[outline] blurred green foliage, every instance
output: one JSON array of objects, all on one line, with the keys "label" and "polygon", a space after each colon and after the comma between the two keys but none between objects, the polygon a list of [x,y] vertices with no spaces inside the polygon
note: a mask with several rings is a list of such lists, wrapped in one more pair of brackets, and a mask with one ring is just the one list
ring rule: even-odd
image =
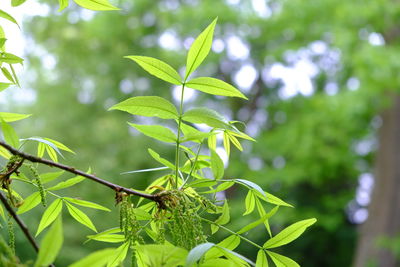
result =
[{"label": "blurred green foliage", "polygon": [[[400,6],[394,2],[379,0],[270,1],[172,0],[149,1],[141,0],[121,0],[114,3],[122,9],[117,12],[93,13],[73,6],[58,14],[56,3],[51,3],[49,16],[28,18],[24,25],[32,37],[27,47],[28,60],[26,82],[38,94],[35,104],[24,109],[36,116],[25,124],[26,133],[56,138],[75,150],[79,156],[67,158],[67,163],[86,170],[90,165],[96,174],[124,185],[142,189],[154,177],[150,174],[119,175],[120,172],[155,167],[154,161],[144,152],[150,140],[131,131],[122,122],[138,120],[121,113],[107,113],[108,108],[129,96],[156,95],[172,99],[173,88],[167,91],[164,82],[146,78],[144,71],[122,57],[129,54],[148,55],[163,59],[175,67],[183,66],[187,45],[212,18],[219,17],[215,35],[224,49],[219,53],[211,53],[198,73],[222,78],[235,84],[235,74],[245,65],[257,69],[256,79],[246,94],[250,102],[201,95],[197,99],[196,106],[207,104],[216,107],[232,119],[238,118],[247,121],[249,133],[257,135],[258,143],[244,143],[249,152],[242,155],[233,151],[230,165],[226,173],[228,177],[251,179],[296,206],[296,209],[282,210],[278,222],[272,229],[279,229],[289,221],[314,216],[319,222],[302,239],[284,248],[284,254],[292,257],[303,266],[350,266],[356,240],[356,227],[347,220],[345,207],[354,197],[357,178],[361,173],[370,171],[373,157],[373,150],[358,154],[355,145],[364,140],[372,140],[379,121],[376,115],[380,107],[386,104],[385,92],[400,84],[396,20],[399,16]],[[288,81],[296,82],[296,74],[283,81],[271,76],[273,66],[293,67],[304,61],[316,71],[311,77],[313,94],[299,93],[291,97],[285,97],[283,88]],[[84,228],[70,229],[66,222],[67,243],[60,261],[61,265],[81,257],[98,244],[81,245]],[[111,203],[109,195],[100,186],[83,184],[78,189],[100,203]],[[229,41],[231,37],[240,38],[250,53],[238,59],[230,54]],[[246,220],[238,203],[232,203],[233,221],[241,226]],[[161,146],[156,149],[166,157],[173,158],[174,149]],[[257,253],[242,245],[242,254],[252,257]],[[238,187],[225,192],[231,196],[244,194]],[[112,222],[98,221],[99,228]],[[265,2],[265,10],[256,5]]]}]

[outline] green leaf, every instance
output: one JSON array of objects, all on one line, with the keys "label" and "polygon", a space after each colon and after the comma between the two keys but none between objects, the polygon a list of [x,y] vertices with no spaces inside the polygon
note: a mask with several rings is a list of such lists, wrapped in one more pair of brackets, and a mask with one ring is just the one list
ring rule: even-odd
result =
[{"label": "green leaf", "polygon": [[217,224],[219,224],[217,225],[213,224],[211,226],[211,230],[212,234],[216,233],[218,230],[219,229],[218,225],[225,225],[223,224],[227,224],[230,220],[230,213],[229,206],[227,201],[226,199],[222,208],[222,213],[219,218],[214,222]]},{"label": "green leaf", "polygon": [[62,198],[66,200],[69,202],[77,205],[94,209],[102,210],[106,211],[110,211],[111,210],[103,206],[96,203],[94,203],[89,201],[67,197]]},{"label": "green leaf", "polygon": [[69,4],[69,0],[58,0],[59,4],[59,8],[58,10],[59,12],[66,8]]},{"label": "green leaf", "polygon": [[212,180],[208,179],[198,179],[200,180],[196,180],[189,184],[190,187],[210,187],[216,184],[216,182]]},{"label": "green leaf", "polygon": [[202,123],[206,124],[211,127],[225,129],[230,127],[230,126],[226,121],[224,117],[217,112],[213,110],[206,108],[194,108],[184,113],[182,119],[189,122],[193,123],[197,123],[201,124]]},{"label": "green leaf", "polygon": [[267,251],[268,255],[269,255],[276,266],[277,267],[299,267],[301,266],[291,259],[285,256],[269,251]]},{"label": "green leaf", "polygon": [[251,189],[254,189],[260,193],[261,195],[266,196],[264,191],[263,191],[261,187],[253,182],[243,179],[235,179],[232,181],[234,181],[241,184],[246,186],[247,187]]},{"label": "green leaf", "polygon": [[45,149],[47,153],[50,157],[51,160],[55,162],[58,162],[58,159],[57,154],[55,149],[51,147],[46,145],[45,148]]},{"label": "green leaf", "polygon": [[137,220],[150,220],[152,219],[152,215],[151,215],[147,212],[144,210],[140,208],[134,208],[133,210],[133,214],[134,213]]},{"label": "green leaf", "polygon": [[116,7],[115,7],[108,2],[110,1],[104,0],[74,0],[77,4],[87,9],[98,11],[118,10],[120,9]]},{"label": "green leaf", "polygon": [[41,201],[41,197],[40,192],[35,192],[29,196],[26,198],[25,198],[23,203],[18,209],[17,214],[21,214],[26,212],[32,209],[38,205]]},{"label": "green leaf", "polygon": [[212,134],[214,135],[209,136],[207,142],[208,140],[208,146],[210,150],[216,150],[216,134]]},{"label": "green leaf", "polygon": [[241,234],[246,232],[256,227],[260,224],[261,224],[267,220],[275,214],[279,208],[279,206],[276,206],[269,212],[265,214],[259,219],[247,225],[238,231],[237,234]]},{"label": "green leaf", "polygon": [[18,6],[24,3],[26,0],[11,0],[11,5],[14,7]]},{"label": "green leaf", "polygon": [[125,258],[127,254],[127,252],[129,248],[129,242],[127,242],[125,243],[116,249],[114,254],[109,260],[107,264],[107,267],[112,267],[116,266],[122,262]]},{"label": "green leaf", "polygon": [[317,221],[314,217],[311,219],[303,220],[295,223],[289,226],[273,237],[265,242],[263,246],[263,248],[273,248],[281,246],[289,243],[298,238],[306,229]]},{"label": "green leaf", "polygon": [[185,259],[188,253],[185,249],[167,244],[152,244],[148,245],[140,245],[136,246],[137,266],[141,267],[154,266],[181,266],[185,263]]},{"label": "green leaf", "polygon": [[64,172],[65,171],[60,171],[56,172],[52,172],[41,174],[40,173],[40,177],[42,184],[44,184],[50,182],[56,179],[61,176]]},{"label": "green leaf", "polygon": [[125,241],[125,236],[121,234],[117,234],[117,233],[121,233],[121,229],[119,228],[112,228],[102,232],[95,235],[88,235],[87,238],[89,238],[91,240],[95,240],[103,242],[114,243],[119,243]]},{"label": "green leaf", "polygon": [[74,206],[70,204],[67,201],[67,208],[70,214],[75,220],[89,228],[94,231],[97,232],[97,231],[94,225],[88,216],[83,212]]},{"label": "green leaf", "polygon": [[6,220],[5,213],[2,205],[0,205],[0,216],[5,222]]},{"label": "green leaf", "polygon": [[[17,56],[10,53],[7,53],[5,52],[0,54],[0,63],[4,63],[13,64],[22,63],[23,61],[23,59]],[[0,11],[0,17],[1,15],[1,9]]]},{"label": "green leaf", "polygon": [[224,164],[222,160],[217,153],[213,150],[211,150],[211,159],[210,157],[211,163],[211,169],[213,173],[215,179],[218,180],[222,178],[224,174]]},{"label": "green leaf", "polygon": [[186,86],[193,89],[204,92],[209,94],[222,96],[237,97],[247,99],[240,91],[233,86],[221,80],[215,78],[207,77],[198,77],[186,82]]},{"label": "green leaf", "polygon": [[56,146],[57,148],[62,150],[68,152],[75,154],[76,153],[69,148],[60,142],[57,141],[53,139],[47,138],[42,138],[45,140],[50,142]]},{"label": "green leaf", "polygon": [[64,158],[61,152],[56,145],[52,142],[43,138],[37,137],[32,137],[24,139],[21,140],[26,140],[35,141],[41,143],[42,143],[45,145],[45,149],[53,161],[57,162],[57,154]]},{"label": "green leaf", "polygon": [[58,190],[70,187],[76,184],[81,182],[81,181],[85,180],[85,178],[81,176],[76,176],[76,177],[68,179],[68,180],[61,182],[47,189],[50,190]]},{"label": "green leaf", "polygon": [[47,232],[42,241],[37,259],[34,266],[37,267],[48,266],[53,263],[57,256],[62,246],[63,240],[63,231],[61,217],[59,216],[48,232]]},{"label": "green leaf", "polygon": [[175,143],[177,139],[176,135],[169,129],[163,126],[157,125],[142,125],[130,123],[127,123],[145,135],[160,141],[170,143]]},{"label": "green leaf", "polygon": [[7,143],[13,147],[18,149],[20,145],[19,139],[14,129],[7,123],[3,120],[2,123],[2,130],[4,138]]},{"label": "green leaf", "polygon": [[263,250],[259,250],[257,254],[256,265],[256,267],[268,267],[268,260],[266,255],[264,251]]},{"label": "green leaf", "polygon": [[269,193],[265,192],[265,196],[261,195],[258,191],[256,191],[256,195],[261,199],[269,203],[280,206],[285,206],[293,208],[294,207],[290,204],[273,195]]},{"label": "green leaf", "polygon": [[0,156],[5,157],[3,158],[8,159],[10,158],[12,154],[6,149],[5,148],[0,146]]},{"label": "green leaf", "polygon": [[150,172],[162,170],[165,170],[169,168],[167,167],[157,167],[155,168],[143,169],[139,170],[129,171],[121,173],[122,174],[130,174],[135,173]]},{"label": "green leaf", "polygon": [[225,182],[218,185],[217,188],[214,189],[209,191],[203,192],[205,194],[211,193],[215,193],[226,190],[227,189],[233,186],[235,183],[231,181],[227,182]]},{"label": "green leaf", "polygon": [[11,70],[13,78],[14,79],[17,86],[20,87],[19,81],[14,68],[12,64],[9,64],[9,66]]},{"label": "green leaf", "polygon": [[[256,204],[258,212],[261,218],[265,216],[267,214],[260,200],[258,199],[256,199]],[[264,223],[266,229],[270,237],[272,237],[272,233],[270,228],[269,221],[267,220],[265,220]],[[269,212],[270,214],[274,209]]]},{"label": "green leaf", "polygon": [[133,97],[128,99],[113,106],[108,110],[119,110],[127,112],[131,114],[149,117],[158,117],[164,119],[177,119],[179,116],[175,106],[172,103],[165,99],[157,96],[139,96],[137,97]]},{"label": "green leaf", "polygon": [[53,222],[57,217],[60,213],[62,209],[62,199],[57,199],[51,204],[50,204],[48,208],[44,211],[35,236],[38,236],[42,230],[43,230]]},{"label": "green leaf", "polygon": [[10,21],[14,23],[19,26],[17,22],[11,15],[6,12],[2,10],[0,10],[0,17],[1,17]]},{"label": "green leaf", "polygon": [[223,145],[229,159],[230,153],[230,140],[228,135],[226,131],[224,131],[223,134]]},{"label": "green leaf", "polygon": [[166,63],[160,60],[151,57],[141,56],[126,56],[124,57],[134,61],[150,74],[167,82],[177,85],[181,85],[182,83],[181,81],[182,79],[175,69]]},{"label": "green leaf", "polygon": [[242,214],[245,215],[249,214],[254,210],[255,206],[255,196],[252,190],[249,190],[246,196],[245,201],[245,205],[246,209],[244,213]]},{"label": "green leaf", "polygon": [[4,121],[9,122],[18,121],[27,118],[31,116],[31,114],[18,114],[14,113],[0,112],[0,119],[4,120]]},{"label": "green leaf", "polygon": [[214,246],[216,245],[214,243],[206,242],[208,243],[203,243],[193,248],[189,253],[186,259],[185,267],[189,267],[193,266],[196,262],[202,258],[204,254]]},{"label": "green leaf", "polygon": [[189,75],[201,64],[208,54],[210,50],[212,43],[214,29],[217,21],[217,17],[194,41],[189,50],[187,58],[185,78],[184,80],[186,81]]},{"label": "green leaf", "polygon": [[115,249],[110,248],[106,248],[92,253],[76,262],[68,266],[69,267],[89,267],[87,266],[94,267],[103,267],[109,260],[115,252]]},{"label": "green leaf", "polygon": [[149,148],[148,151],[149,153],[153,158],[154,159],[158,162],[164,165],[165,166],[166,166],[173,170],[175,169],[175,165],[170,162],[167,160],[163,158],[157,153],[153,150]]},{"label": "green leaf", "polygon": [[239,254],[233,251],[223,247],[219,247],[218,245],[218,247],[225,257],[231,261],[236,262],[234,263],[238,266],[249,266],[244,262],[246,262],[252,266],[256,265],[253,262],[242,255]]},{"label": "green leaf", "polygon": [[37,156],[39,157],[43,157],[44,153],[45,153],[45,149],[46,145],[42,143],[38,143],[37,152]]},{"label": "green leaf", "polygon": [[184,123],[181,123],[181,131],[182,131],[184,136],[183,137],[181,140],[182,144],[184,142],[191,141],[195,142],[200,143],[206,138],[210,137],[210,136],[215,134],[213,133],[208,133],[200,131],[191,126],[188,125]]},{"label": "green leaf", "polygon": [[[234,250],[237,246],[239,246],[241,240],[239,236],[235,235],[231,235],[223,240],[217,244],[217,246],[226,248],[230,250]],[[223,255],[221,252],[217,247],[214,247],[208,251],[205,256],[206,259],[217,258]]]},{"label": "green leaf", "polygon": [[[11,85],[12,85],[12,83],[8,83],[0,82],[0,92],[6,89]],[[1,44],[0,46],[1,48]]]},{"label": "green leaf", "polygon": [[16,84],[16,82],[13,78],[11,73],[4,67],[1,67],[1,70],[3,74],[5,77],[6,78],[11,82],[14,84]]}]

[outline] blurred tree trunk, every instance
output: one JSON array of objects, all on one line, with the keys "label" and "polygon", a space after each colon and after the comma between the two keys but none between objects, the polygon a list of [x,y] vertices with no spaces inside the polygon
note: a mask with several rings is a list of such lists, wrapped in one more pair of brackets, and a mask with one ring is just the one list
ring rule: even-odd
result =
[{"label": "blurred tree trunk", "polygon": [[369,210],[369,215],[368,219],[361,228],[360,236],[358,242],[354,263],[354,267],[365,267],[372,263],[377,264],[371,266],[388,267],[400,266],[400,262],[395,257],[389,250],[381,247],[377,243],[380,237],[395,237],[400,231],[400,97],[395,97],[391,107],[386,109],[381,115],[383,123],[379,131],[379,147],[376,158],[375,177],[375,183],[373,191],[371,204]]}]

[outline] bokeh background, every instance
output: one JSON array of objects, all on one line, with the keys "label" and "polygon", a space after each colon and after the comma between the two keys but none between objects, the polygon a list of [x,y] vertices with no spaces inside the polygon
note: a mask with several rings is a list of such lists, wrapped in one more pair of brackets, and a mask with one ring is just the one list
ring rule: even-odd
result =
[{"label": "bokeh background", "polygon": [[[64,162],[81,169],[91,167],[98,176],[142,190],[155,176],[151,174],[119,175],[125,171],[158,166],[146,152],[147,147],[155,148],[166,157],[173,157],[174,150],[140,135],[128,128],[126,121],[149,122],[120,112],[107,112],[108,107],[131,96],[146,95],[159,95],[177,102],[177,89],[149,75],[123,56],[135,54],[160,58],[183,72],[186,53],[192,41],[215,17],[219,17],[211,53],[196,74],[218,77],[235,85],[248,96],[249,101],[210,96],[187,90],[185,106],[210,106],[231,119],[245,121],[247,133],[257,139],[257,143],[243,142],[244,152],[233,151],[226,173],[227,177],[249,179],[259,184],[267,191],[294,205],[296,209],[281,209],[270,221],[275,232],[293,221],[314,217],[319,220],[301,238],[280,249],[283,254],[291,257],[303,266],[396,266],[400,250],[397,234],[400,222],[400,176],[400,105],[396,94],[399,86],[400,50],[400,5],[397,1],[379,0],[290,0],[130,0],[110,1],[122,9],[114,12],[94,12],[82,9],[71,2],[68,8],[59,13],[56,1],[27,0],[23,25],[25,65],[20,74],[23,89],[10,90],[0,93],[0,104],[2,109],[35,114],[32,118],[17,125],[21,137],[44,136],[61,141],[76,151],[77,155],[67,155]],[[73,222],[65,226],[65,244],[58,265],[64,266],[103,245],[91,242],[81,245],[89,231]],[[91,200],[113,207],[113,193],[88,181],[65,193]],[[244,192],[236,187],[225,193],[231,199],[232,227],[236,229],[252,220],[242,215]],[[103,219],[94,222],[99,229],[117,225],[118,215],[92,214]],[[18,247],[27,257],[31,252],[22,236],[18,236]],[[252,247],[242,245],[239,252],[254,259],[256,254]],[[261,243],[266,237],[257,232],[247,237]],[[39,219],[24,217],[34,229]]]}]

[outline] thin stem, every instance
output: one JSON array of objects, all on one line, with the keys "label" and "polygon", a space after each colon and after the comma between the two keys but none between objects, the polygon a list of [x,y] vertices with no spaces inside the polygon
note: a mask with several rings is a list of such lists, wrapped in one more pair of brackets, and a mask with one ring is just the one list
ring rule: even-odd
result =
[{"label": "thin stem", "polygon": [[190,171],[186,179],[181,186],[180,189],[184,187],[184,186],[190,178],[195,168],[196,162],[197,164],[199,154],[203,143],[201,142],[196,153],[195,159],[193,163],[192,161],[192,166]]},{"label": "thin stem", "polygon": [[179,164],[179,155],[180,143],[181,131],[181,127],[183,111],[183,103],[184,95],[185,83],[183,83],[182,86],[180,102],[179,114],[178,121],[178,128],[176,145],[175,164],[175,184],[176,188],[178,188],[178,184]]},{"label": "thin stem", "polygon": [[73,167],[41,158],[22,152],[10,146],[2,141],[0,141],[0,145],[6,149],[14,155],[18,155],[25,159],[35,163],[39,163],[67,171],[68,172],[84,177],[98,183],[106,186],[112,189],[117,192],[124,192],[128,194],[134,195],[158,202],[158,195],[153,195],[147,194],[115,184],[102,179],[92,174],[88,174],[83,171],[76,169]]},{"label": "thin stem", "polygon": [[228,228],[225,227],[219,224],[209,220],[202,218],[200,219],[210,224],[213,224],[219,227],[232,234],[237,236],[243,240],[256,247],[260,249],[262,249],[264,248],[254,242],[233,231]]},{"label": "thin stem", "polygon": [[14,219],[17,223],[23,232],[26,237],[29,241],[36,252],[40,251],[39,250],[39,247],[33,237],[30,233],[29,230],[25,224],[18,216],[8,202],[7,199],[1,191],[0,194],[0,201],[1,201],[8,212]]}]

